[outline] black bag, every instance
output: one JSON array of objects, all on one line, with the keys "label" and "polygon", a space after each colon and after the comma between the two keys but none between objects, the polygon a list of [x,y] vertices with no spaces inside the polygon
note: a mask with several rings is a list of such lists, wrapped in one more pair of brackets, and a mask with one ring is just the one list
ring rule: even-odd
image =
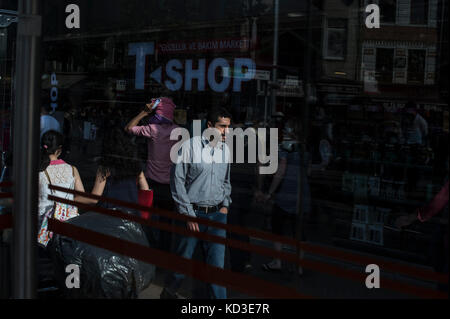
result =
[{"label": "black bag", "polygon": [[[155,266],[123,255],[62,236],[55,235],[53,248],[60,263],[59,267],[60,271],[70,264],[78,265],[80,272],[80,288],[65,289],[66,298],[137,298],[140,292],[149,286],[155,275]],[[148,242],[140,224],[129,221],[92,212],[88,212],[67,221],[67,223],[148,247]],[[61,282],[61,286],[65,286],[65,282]]]}]

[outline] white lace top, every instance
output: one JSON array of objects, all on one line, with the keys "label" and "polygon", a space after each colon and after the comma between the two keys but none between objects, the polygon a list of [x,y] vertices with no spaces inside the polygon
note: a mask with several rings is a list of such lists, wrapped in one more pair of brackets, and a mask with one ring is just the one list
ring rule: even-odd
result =
[{"label": "white lace top", "polygon": [[[49,188],[49,182],[45,172],[39,172],[39,208],[38,223],[39,228],[42,222],[43,216],[53,208],[54,202],[47,199],[50,194],[59,197],[68,199],[73,201],[74,195],[54,190],[52,192]],[[68,164],[61,160],[52,161],[46,170],[50,178],[52,185],[58,186],[71,189],[74,189],[75,179],[73,175],[73,171],[72,166]]]}]

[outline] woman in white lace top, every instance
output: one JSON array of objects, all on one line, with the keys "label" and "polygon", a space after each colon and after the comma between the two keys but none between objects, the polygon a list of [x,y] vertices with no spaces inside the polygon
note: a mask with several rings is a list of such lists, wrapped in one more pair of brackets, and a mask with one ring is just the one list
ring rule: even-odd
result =
[{"label": "woman in white lace top", "polygon": [[84,187],[77,169],[59,158],[62,152],[63,136],[59,132],[51,130],[47,132],[42,136],[41,143],[41,156],[39,178],[39,204],[38,229],[40,229],[44,216],[54,207],[54,201],[48,200],[49,194],[59,197],[84,203],[90,203],[94,201],[84,197],[76,196],[64,192],[56,191],[50,191],[49,184],[84,192]]}]

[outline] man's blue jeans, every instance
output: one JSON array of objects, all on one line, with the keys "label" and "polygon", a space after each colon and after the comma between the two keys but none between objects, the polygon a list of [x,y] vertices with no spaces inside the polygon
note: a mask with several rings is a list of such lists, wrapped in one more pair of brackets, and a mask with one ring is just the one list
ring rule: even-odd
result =
[{"label": "man's blue jeans", "polygon": [[[225,246],[214,242],[206,241],[202,241],[202,248],[206,259],[205,262],[209,265],[224,269],[225,250]],[[184,258],[191,259],[199,239],[194,237],[189,237],[177,235],[175,243],[175,249],[174,253]],[[181,285],[185,275],[180,273],[171,273],[166,279],[165,287],[172,294],[178,291],[178,290]],[[197,217],[226,224],[227,222],[227,215],[219,212],[205,213],[196,210]],[[226,299],[226,288],[224,287],[213,284],[208,284],[209,294],[212,299]],[[215,228],[198,223],[199,231],[209,234],[226,238],[226,230]],[[185,222],[176,222],[177,226],[187,227]]]}]

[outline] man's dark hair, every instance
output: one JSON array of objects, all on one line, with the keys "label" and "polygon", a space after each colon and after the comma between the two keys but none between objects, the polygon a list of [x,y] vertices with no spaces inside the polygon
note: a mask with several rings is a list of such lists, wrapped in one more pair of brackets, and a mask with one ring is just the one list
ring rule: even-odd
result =
[{"label": "man's dark hair", "polygon": [[217,107],[213,108],[208,112],[207,121],[211,123],[212,126],[214,126],[218,121],[220,117],[229,118],[231,119],[232,117],[228,110],[222,107]]}]

